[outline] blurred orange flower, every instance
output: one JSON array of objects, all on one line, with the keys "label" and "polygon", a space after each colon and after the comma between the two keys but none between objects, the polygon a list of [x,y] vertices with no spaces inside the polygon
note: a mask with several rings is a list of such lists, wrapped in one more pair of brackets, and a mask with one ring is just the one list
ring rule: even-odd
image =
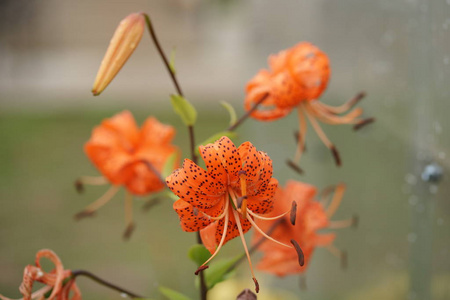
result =
[{"label": "blurred orange flower", "polygon": [[[23,300],[40,299],[45,299],[45,294],[50,293],[50,295],[46,299],[51,300],[56,299],[61,300],[65,300],[69,299],[69,294],[72,292],[71,300],[77,300],[81,299],[81,293],[77,286],[70,270],[64,270],[62,263],[58,256],[52,251],[52,250],[45,249],[38,251],[36,255],[35,266],[29,265],[25,267],[22,283],[19,288],[20,292],[23,296]],[[50,272],[45,272],[40,263],[41,258],[47,258],[54,264],[55,268]],[[45,286],[41,288],[33,293],[32,289],[35,282],[43,283]],[[8,298],[0,295],[0,299],[5,300],[12,300]]]},{"label": "blurred orange flower", "polygon": [[[295,250],[284,247],[271,243],[262,243],[258,249],[265,254],[257,265],[258,269],[281,276],[304,272],[311,259],[315,248],[319,246],[325,247],[334,254],[339,256],[344,259],[344,253],[338,249],[332,244],[335,238],[335,233],[318,233],[322,229],[334,229],[347,227],[355,223],[355,219],[339,221],[329,221],[340,204],[345,188],[342,184],[337,186],[331,203],[325,209],[324,204],[315,200],[316,188],[308,184],[295,181],[289,181],[286,185],[285,189],[278,189],[274,199],[274,209],[268,216],[279,214],[290,207],[292,201],[296,201],[297,205],[296,213],[299,217],[297,218],[294,226],[290,223],[289,216],[285,216],[283,220],[273,221],[256,220],[258,225],[262,230],[271,232],[271,236],[281,242],[287,243],[292,239],[296,240],[303,251],[305,262],[304,266],[300,266],[295,263],[297,260],[297,254]],[[253,240],[256,243],[262,239],[261,235],[256,231]]]},{"label": "blurred orange flower", "polygon": [[[174,209],[180,217],[182,230],[190,232],[200,231],[203,244],[213,254],[196,272],[201,271],[210,260],[215,257],[225,243],[235,237],[240,236],[248,259],[255,284],[257,286],[244,236],[247,231],[253,226],[256,230],[260,230],[253,219],[265,218],[260,215],[265,214],[272,210],[274,196],[278,183],[276,179],[272,177],[272,161],[266,153],[257,150],[250,142],[246,142],[237,148],[229,138],[224,136],[214,143],[199,147],[200,153],[207,167],[207,172],[189,159],[185,159],[183,166],[166,178],[167,185],[180,199],[174,203]],[[273,239],[261,232],[266,238]],[[283,245],[291,249],[291,245]]]},{"label": "blurred orange flower", "polygon": [[[246,110],[251,112],[253,118],[263,121],[272,121],[283,117],[290,113],[293,109],[297,108],[299,122],[298,145],[294,161],[297,164],[304,149],[306,129],[307,130],[306,118],[308,118],[311,124],[325,145],[332,151],[337,164],[340,165],[340,159],[334,144],[326,137],[317,120],[330,124],[355,124],[359,126],[374,120],[372,119],[361,119],[362,109],[358,108],[346,113],[365,95],[361,94],[339,107],[334,107],[321,103],[318,99],[327,86],[330,75],[330,66],[328,56],[314,45],[303,41],[293,47],[270,56],[268,60],[270,70],[260,70],[248,83],[246,87],[246,96],[244,104]],[[342,117],[338,115],[348,113]]]},{"label": "blurred orange flower", "polygon": [[147,118],[142,127],[138,128],[133,116],[129,111],[124,111],[108,119],[104,120],[101,125],[96,127],[93,131],[90,140],[86,143],[84,148],[87,155],[103,176],[99,177],[81,177],[78,181],[80,188],[84,184],[90,184],[97,185],[111,183],[112,187],[101,197],[76,216],[81,217],[91,214],[110,200],[116,193],[122,184],[127,190],[126,203],[126,220],[128,228],[132,228],[132,201],[133,195],[144,195],[162,190],[165,186],[160,174],[168,158],[179,150],[170,143],[175,134],[175,129],[171,126],[163,124],[153,117]]}]

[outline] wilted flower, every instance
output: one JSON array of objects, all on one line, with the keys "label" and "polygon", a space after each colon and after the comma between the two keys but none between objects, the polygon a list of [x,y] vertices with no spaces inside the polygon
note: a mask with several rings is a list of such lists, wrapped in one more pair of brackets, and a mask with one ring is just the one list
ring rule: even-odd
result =
[{"label": "wilted flower", "polygon": [[[311,259],[315,248],[319,246],[325,247],[334,254],[339,256],[345,260],[344,252],[340,251],[332,244],[335,238],[335,233],[318,233],[322,229],[332,229],[348,227],[356,222],[356,218],[340,221],[330,221],[341,201],[345,188],[342,184],[337,186],[331,203],[326,207],[320,202],[315,200],[316,188],[307,184],[295,181],[288,181],[284,189],[279,188],[274,198],[274,209],[269,215],[275,215],[288,209],[294,200],[297,204],[296,212],[298,217],[293,227],[290,221],[289,216],[285,216],[283,220],[273,221],[269,221],[257,220],[258,226],[265,231],[270,231],[273,238],[285,243],[292,239],[296,240],[302,249],[305,261],[305,266],[300,266],[295,263],[297,260],[297,255],[294,250],[271,243],[264,242],[259,248],[264,254],[257,267],[261,270],[281,276],[304,272]],[[255,231],[254,242],[256,243],[261,240],[261,235]]]},{"label": "wilted flower", "polygon": [[[302,42],[289,49],[282,51],[275,55],[269,56],[269,61],[270,70],[260,70],[248,83],[246,89],[245,108],[248,112],[253,109],[251,116],[256,119],[263,121],[272,121],[283,117],[290,113],[293,109],[297,108],[299,123],[298,145],[294,162],[297,164],[304,149],[305,137],[307,127],[306,118],[308,118],[311,124],[323,142],[332,152],[338,165],[340,165],[340,159],[334,144],[326,137],[317,120],[330,124],[354,124],[360,126],[374,120],[358,118],[363,113],[359,107],[347,113],[364,95],[361,94],[341,106],[334,107],[321,103],[318,99],[327,86],[330,75],[329,61],[326,54],[310,43]],[[338,115],[348,113],[342,117]],[[259,106],[254,109],[255,104]]]},{"label": "wilted flower", "polygon": [[109,46],[100,66],[91,92],[95,95],[99,95],[108,85],[120,70],[138,45],[142,37],[145,27],[145,16],[141,13],[135,13],[131,14],[121,21],[114,34],[110,42]]},{"label": "wilted flower", "polygon": [[[69,294],[72,293],[71,300],[81,300],[81,293],[77,286],[70,270],[64,270],[62,263],[58,256],[51,250],[46,249],[38,251],[36,255],[35,266],[31,265],[26,266],[24,270],[23,281],[19,288],[20,292],[23,296],[23,300],[40,299],[44,299],[46,294],[51,293],[46,299],[51,300],[55,299],[62,300],[69,300]],[[46,272],[41,266],[40,262],[41,258],[47,258],[54,264],[55,268],[51,272]],[[45,284],[45,286],[32,293],[33,285],[36,281]],[[0,295],[0,299],[5,300],[12,300],[8,298]]]},{"label": "wilted flower", "polygon": [[84,149],[87,155],[103,176],[99,177],[82,177],[77,181],[78,187],[88,184],[97,185],[111,183],[111,187],[106,193],[76,216],[81,217],[89,215],[108,202],[116,193],[122,185],[126,188],[126,220],[129,232],[132,227],[132,203],[133,195],[145,195],[162,190],[165,186],[160,174],[166,162],[171,155],[176,155],[178,151],[171,141],[175,134],[175,129],[171,126],[162,124],[153,117],[147,118],[142,127],[138,127],[130,111],[124,111],[108,119],[104,120],[101,125],[95,128],[90,139],[85,145]]},{"label": "wilted flower", "polygon": [[183,166],[166,178],[167,185],[180,199],[175,202],[173,207],[180,217],[182,229],[189,232],[200,231],[201,237],[205,246],[213,255],[201,266],[197,272],[201,271],[210,260],[215,257],[225,243],[235,237],[240,236],[249,261],[251,271],[258,292],[258,287],[245,241],[244,235],[252,226],[267,238],[289,248],[293,247],[275,241],[259,229],[253,219],[265,219],[262,215],[272,210],[274,196],[278,183],[276,179],[272,177],[272,161],[266,153],[257,150],[250,142],[244,142],[238,149],[228,137],[223,137],[214,143],[199,147],[200,153],[207,167],[207,172],[188,159],[185,159]]}]

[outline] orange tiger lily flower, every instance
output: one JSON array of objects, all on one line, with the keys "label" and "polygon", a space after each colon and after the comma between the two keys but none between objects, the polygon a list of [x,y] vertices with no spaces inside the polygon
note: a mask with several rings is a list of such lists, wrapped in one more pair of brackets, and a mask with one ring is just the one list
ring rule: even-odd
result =
[{"label": "orange tiger lily flower", "polygon": [[93,130],[90,140],[85,144],[84,149],[87,155],[103,176],[99,177],[82,177],[76,182],[80,188],[84,184],[98,185],[111,183],[111,188],[101,197],[77,215],[77,219],[91,214],[109,201],[117,192],[120,186],[125,186],[126,192],[125,208],[127,228],[125,236],[129,235],[133,227],[132,214],[132,205],[133,195],[141,196],[162,190],[165,186],[160,174],[167,159],[179,149],[170,143],[175,134],[175,129],[171,126],[163,124],[153,117],[147,118],[142,127],[138,127],[132,114],[128,111],[124,111],[110,118],[105,120]]},{"label": "orange tiger lily flower", "polygon": [[364,97],[363,92],[341,106],[335,107],[321,103],[318,99],[327,86],[330,75],[330,64],[327,55],[314,45],[306,42],[301,42],[293,47],[270,56],[268,61],[270,70],[260,70],[248,83],[246,87],[246,95],[244,106],[247,111],[254,109],[250,114],[254,118],[263,121],[272,121],[288,115],[293,109],[297,108],[299,123],[298,144],[294,161],[294,165],[298,163],[304,149],[307,126],[306,118],[308,119],[323,143],[332,151],[337,165],[341,164],[339,155],[334,145],[327,137],[320,127],[318,121],[333,125],[342,124],[356,124],[355,129],[373,121],[374,119],[361,119],[362,109],[358,108],[348,112],[360,100]]},{"label": "orange tiger lily flower", "polygon": [[[255,285],[258,292],[258,285],[254,274],[250,257],[245,241],[244,235],[252,226],[267,238],[281,244],[271,238],[261,231],[254,221],[272,210],[273,204],[273,199],[278,183],[276,179],[272,177],[272,161],[266,153],[257,150],[250,142],[246,142],[237,148],[229,138],[224,136],[214,143],[199,147],[200,153],[206,165],[207,170],[202,169],[189,159],[185,159],[183,166],[166,178],[167,185],[180,199],[175,202],[173,206],[180,218],[182,230],[189,232],[199,231],[204,245],[211,252],[212,256],[200,266],[196,273],[207,268],[206,264],[217,255],[224,243],[240,235],[248,260]],[[282,244],[290,249],[293,246]]]},{"label": "orange tiger lily flower", "polygon": [[[338,249],[332,244],[335,238],[335,233],[318,233],[322,229],[333,229],[349,227],[357,222],[355,218],[339,221],[330,221],[341,201],[345,190],[345,186],[341,184],[337,186],[331,203],[326,207],[320,202],[315,200],[316,188],[308,184],[295,181],[288,181],[284,190],[279,188],[275,196],[274,208],[269,216],[285,211],[294,200],[297,204],[296,212],[299,217],[296,221],[294,226],[290,223],[289,216],[285,216],[283,220],[279,221],[269,221],[257,220],[258,226],[263,230],[268,231],[272,230],[271,236],[281,242],[287,242],[294,238],[298,243],[303,251],[305,263],[303,267],[295,263],[297,260],[297,255],[294,250],[274,244],[263,243],[258,249],[265,254],[257,266],[258,269],[280,276],[299,273],[303,273],[307,268],[316,247],[325,247],[334,254],[339,256],[345,260],[344,253]],[[255,232],[254,238],[254,242],[261,240],[261,235]]]},{"label": "orange tiger lily flower", "polygon": [[[81,293],[77,286],[70,270],[64,270],[62,263],[58,256],[51,250],[47,249],[42,250],[38,251],[36,255],[35,266],[29,265],[25,267],[22,283],[19,288],[20,292],[23,296],[20,300],[44,299],[45,295],[51,291],[50,296],[45,299],[51,300],[55,299],[62,300],[69,300],[69,294],[72,292],[71,300],[81,300]],[[41,266],[40,262],[41,258],[47,258],[54,264],[55,268],[51,272],[46,272]],[[32,292],[33,284],[36,282],[43,283],[45,286],[34,292]],[[0,300],[11,300],[10,298],[0,295]]]}]

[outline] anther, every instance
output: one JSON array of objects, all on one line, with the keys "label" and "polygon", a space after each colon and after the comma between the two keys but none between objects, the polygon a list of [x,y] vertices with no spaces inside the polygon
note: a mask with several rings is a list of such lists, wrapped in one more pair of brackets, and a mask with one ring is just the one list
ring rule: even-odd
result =
[{"label": "anther", "polygon": [[259,291],[259,284],[255,277],[251,278],[253,279],[255,286],[255,292],[258,293]]},{"label": "anther", "polygon": [[290,215],[290,221],[292,225],[295,225],[296,218],[297,204],[294,200],[292,203],[292,205]]},{"label": "anther", "polygon": [[353,128],[355,131],[360,129],[365,126],[374,122],[375,120],[375,118],[373,117],[369,118],[364,119],[353,126]]},{"label": "anther", "polygon": [[247,175],[245,170],[240,170],[239,172],[238,170],[238,175]]},{"label": "anther", "polygon": [[126,228],[123,234],[123,240],[128,241],[131,236],[135,228],[135,227],[134,223],[130,223]]},{"label": "anther", "polygon": [[355,105],[365,97],[366,97],[366,93],[363,91],[359,93],[351,100],[351,105],[350,105],[351,107]]},{"label": "anther", "polygon": [[[296,142],[297,145],[299,143],[299,139],[300,135],[299,131],[294,131],[294,138]],[[302,152],[306,152],[307,151],[306,146],[306,144],[303,140],[303,143]]]},{"label": "anther", "polygon": [[359,224],[359,219],[358,215],[354,214],[356,215],[353,215],[352,220],[352,226],[353,228],[357,228]]},{"label": "anther", "polygon": [[95,215],[95,213],[96,212],[92,211],[85,210],[80,212],[75,215],[74,214],[74,218],[77,222],[78,221],[86,217],[90,217]]},{"label": "anther", "polygon": [[294,240],[292,238],[290,242],[293,244],[295,250],[296,250],[298,257],[298,261],[300,266],[303,266],[304,264],[304,255],[302,250],[298,243]]},{"label": "anther", "polygon": [[239,197],[235,200],[237,200],[237,208],[240,209],[241,209],[242,204],[244,200],[248,198],[247,196],[241,196],[243,197]]},{"label": "anther", "polygon": [[347,269],[348,261],[348,256],[346,251],[342,251],[340,256],[341,268],[341,269],[345,270]]},{"label": "anther", "polygon": [[82,193],[84,192],[84,186],[81,180],[79,179],[77,179],[74,183],[74,185],[76,189],[77,192],[81,194]]},{"label": "anther", "polygon": [[154,206],[161,202],[160,199],[161,198],[152,198],[145,202],[145,203],[142,207],[142,211],[146,212],[147,211],[149,210]]},{"label": "anther", "polygon": [[204,265],[202,266],[201,266],[196,270],[194,274],[197,275],[204,270],[210,267],[208,265]]},{"label": "anther", "polygon": [[333,144],[330,148],[330,149],[332,152],[335,162],[337,166],[341,166],[341,161],[340,156],[338,151],[334,145]]},{"label": "anther", "polygon": [[198,216],[199,212],[198,208],[194,207],[193,210],[193,212],[194,216]]},{"label": "anther", "polygon": [[286,163],[287,165],[295,171],[300,174],[303,174],[304,173],[302,169],[296,164],[292,161],[288,159],[287,158]]}]

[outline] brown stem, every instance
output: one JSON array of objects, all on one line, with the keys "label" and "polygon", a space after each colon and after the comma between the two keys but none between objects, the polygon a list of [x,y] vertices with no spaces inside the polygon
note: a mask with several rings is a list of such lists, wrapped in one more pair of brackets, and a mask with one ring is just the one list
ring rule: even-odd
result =
[{"label": "brown stem", "polygon": [[[283,218],[279,219],[275,222],[272,225],[269,229],[266,234],[270,236],[278,226],[287,221]],[[250,256],[253,252],[257,250],[266,239],[265,237],[261,237],[256,243],[252,245],[252,246],[249,250],[249,251]],[[246,256],[244,253],[240,259],[238,260],[232,265],[231,265],[227,271],[228,272],[232,270],[238,266],[244,260]]]},{"label": "brown stem", "polygon": [[88,271],[82,270],[73,270],[72,273],[71,277],[75,279],[78,276],[83,276],[87,277],[96,282],[104,286],[124,294],[132,298],[146,298],[122,288],[103,279],[95,275]]},{"label": "brown stem", "polygon": [[[204,272],[199,272],[200,284],[200,299],[203,300],[207,300],[207,296],[208,288],[207,288],[205,279]],[[201,245],[203,244],[201,238],[200,233],[201,232],[197,231],[197,243]]]},{"label": "brown stem", "polygon": [[183,96],[183,93],[179,85],[175,74],[171,68],[169,63],[164,52],[161,47],[154,30],[149,16],[147,14],[143,13],[144,18],[145,16],[146,23],[150,33],[152,39],[159,53],[174,84],[177,91],[180,96]]},{"label": "brown stem", "polygon": [[233,131],[245,121],[251,114],[253,112],[257,109],[260,104],[268,98],[269,94],[267,93],[263,95],[260,100],[257,101],[253,107],[242,116],[232,125],[228,128],[227,127],[226,131]]}]

